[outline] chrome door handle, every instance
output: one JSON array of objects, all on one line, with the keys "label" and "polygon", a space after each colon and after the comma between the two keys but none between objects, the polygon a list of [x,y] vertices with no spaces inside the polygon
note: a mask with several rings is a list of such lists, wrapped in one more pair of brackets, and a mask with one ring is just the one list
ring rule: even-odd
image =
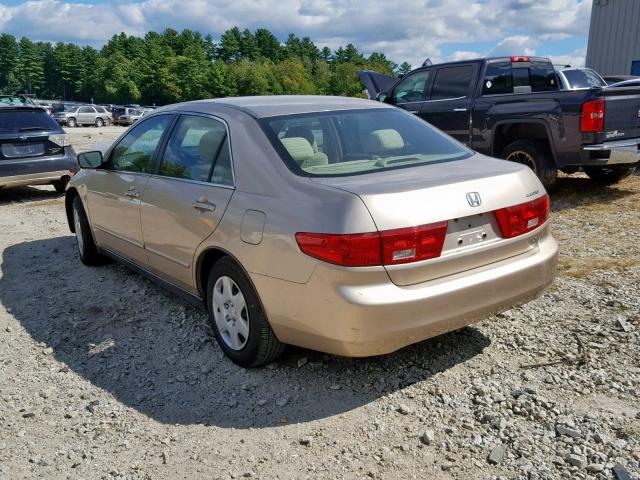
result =
[{"label": "chrome door handle", "polygon": [[139,198],[140,196],[140,192],[134,189],[129,189],[126,193],[125,191],[125,196],[132,198]]},{"label": "chrome door handle", "polygon": [[466,112],[469,110],[466,108],[454,108],[453,111],[456,112]]},{"label": "chrome door handle", "polygon": [[216,205],[207,201],[208,200],[200,200],[200,199],[192,203],[192,207],[197,210],[208,211],[212,212],[216,210]]}]

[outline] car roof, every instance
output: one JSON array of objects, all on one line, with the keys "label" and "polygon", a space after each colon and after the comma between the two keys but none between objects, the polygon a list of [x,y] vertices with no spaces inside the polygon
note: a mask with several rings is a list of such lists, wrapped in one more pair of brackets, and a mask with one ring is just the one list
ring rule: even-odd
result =
[{"label": "car roof", "polygon": [[359,109],[395,108],[376,101],[347,97],[303,95],[293,95],[291,96],[265,96],[233,97],[194,101],[171,105],[155,110],[155,112],[163,110],[187,110],[205,113],[215,113],[221,106],[242,111],[256,118],[317,112]]}]

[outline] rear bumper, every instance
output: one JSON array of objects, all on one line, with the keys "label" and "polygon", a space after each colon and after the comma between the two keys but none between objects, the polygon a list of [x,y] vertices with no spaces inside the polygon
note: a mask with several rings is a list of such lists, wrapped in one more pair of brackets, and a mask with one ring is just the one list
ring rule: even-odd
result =
[{"label": "rear bumper", "polygon": [[75,154],[70,147],[66,147],[64,156],[5,160],[0,161],[0,187],[11,187],[25,185],[49,184],[59,180],[64,177],[69,177],[72,175],[71,170],[78,169]]},{"label": "rear bumper", "polygon": [[617,165],[638,163],[640,160],[640,137],[633,139],[605,142],[600,144],[586,145],[583,149],[585,159],[583,163],[586,165]]},{"label": "rear bumper", "polygon": [[[373,270],[357,274],[341,271],[325,264],[319,264],[307,284],[297,284],[258,275],[251,275],[275,333],[282,342],[335,354],[349,356],[368,356],[389,353],[405,346],[467,325],[535,298],[552,282],[555,276],[558,247],[546,226],[538,234],[538,246],[527,253],[465,272],[407,287],[400,287],[390,282],[386,272]],[[354,284],[355,279],[366,276],[365,284]]]}]

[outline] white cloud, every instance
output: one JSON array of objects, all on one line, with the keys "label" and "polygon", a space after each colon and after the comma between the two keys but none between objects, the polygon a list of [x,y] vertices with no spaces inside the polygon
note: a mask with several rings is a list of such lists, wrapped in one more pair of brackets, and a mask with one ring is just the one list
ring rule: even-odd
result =
[{"label": "white cloud", "polygon": [[[0,5],[0,31],[40,40],[88,43],[98,46],[104,43],[115,33],[123,31],[130,34],[141,35],[150,30],[160,31],[169,27],[177,29],[188,28],[217,36],[232,26],[253,29],[266,26],[284,40],[289,32],[310,37],[321,46],[334,48],[340,44],[353,43],[366,52],[381,50],[389,57],[399,62],[406,60],[417,65],[428,57],[436,61],[463,54],[456,52],[449,56],[443,55],[441,46],[452,43],[472,46],[470,53],[478,53],[473,47],[474,42],[496,42],[496,51],[521,47],[532,51],[540,40],[565,38],[574,35],[587,35],[591,0],[556,0],[552,2],[535,0],[426,0],[405,3],[402,9],[381,0],[233,0],[124,0],[94,4],[73,3],[66,0],[31,0],[15,6]],[[521,49],[514,53],[528,53]]]},{"label": "white cloud", "polygon": [[549,55],[549,57],[555,65],[570,65],[573,67],[585,67],[586,48],[580,48],[568,54],[564,55]]},{"label": "white cloud", "polygon": [[497,44],[494,48],[487,52],[486,56],[490,57],[516,55],[535,55],[535,48],[538,42],[538,41],[526,35],[517,35],[505,38],[499,42]]}]

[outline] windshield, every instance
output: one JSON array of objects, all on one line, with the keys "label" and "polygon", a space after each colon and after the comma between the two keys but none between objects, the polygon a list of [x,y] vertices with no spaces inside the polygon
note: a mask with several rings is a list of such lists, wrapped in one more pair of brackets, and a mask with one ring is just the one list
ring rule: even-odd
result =
[{"label": "windshield", "polygon": [[572,69],[570,70],[563,70],[562,72],[567,80],[569,89],[574,89],[598,87],[606,86],[606,83],[595,71],[587,69]]},{"label": "windshield", "polygon": [[23,109],[14,109],[0,110],[0,134],[33,131],[59,131],[60,127],[44,110],[33,108],[34,109],[27,108]]},{"label": "windshield", "polygon": [[458,160],[472,156],[471,151],[425,122],[403,111],[394,109],[370,109],[271,117],[261,121],[276,149],[293,172],[304,176],[341,176],[359,174],[437,162]]}]

